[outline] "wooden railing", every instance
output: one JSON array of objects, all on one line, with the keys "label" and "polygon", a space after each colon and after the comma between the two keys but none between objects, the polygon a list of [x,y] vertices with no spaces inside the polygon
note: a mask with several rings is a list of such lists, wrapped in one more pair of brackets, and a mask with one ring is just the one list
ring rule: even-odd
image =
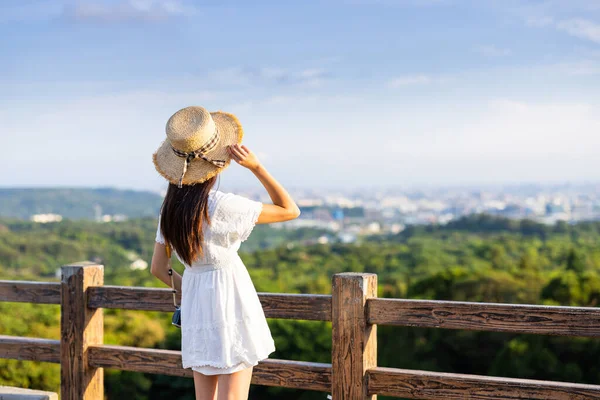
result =
[{"label": "wooden railing", "polygon": [[[364,273],[342,273],[332,276],[332,295],[259,294],[266,316],[272,318],[332,321],[332,364],[270,359],[261,362],[254,369],[252,384],[321,391],[331,393],[334,400],[356,400],[375,399],[377,394],[416,399],[600,399],[600,386],[594,385],[446,373],[377,367],[377,325],[388,325],[590,337],[600,337],[600,308],[582,308],[377,298],[377,275]],[[0,336],[0,358],[61,363],[61,396],[63,400],[103,400],[103,368],[190,377],[192,372],[181,367],[181,353],[177,351],[107,345],[103,344],[103,307],[137,310],[172,311],[171,294],[169,289],[111,286],[103,286],[103,266],[84,263],[62,267],[62,283],[0,281],[0,301],[61,304],[61,340]]]}]

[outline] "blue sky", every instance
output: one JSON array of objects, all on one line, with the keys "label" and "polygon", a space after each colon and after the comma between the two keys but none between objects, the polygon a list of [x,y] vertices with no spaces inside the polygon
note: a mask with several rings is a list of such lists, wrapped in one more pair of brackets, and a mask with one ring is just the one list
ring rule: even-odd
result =
[{"label": "blue sky", "polygon": [[[164,138],[164,123],[173,112],[188,105],[202,105],[210,109],[237,113],[246,131],[245,141],[284,184],[302,187],[359,187],[369,185],[445,185],[600,181],[600,0],[515,1],[511,0],[326,0],[322,1],[46,0],[1,0],[0,7],[0,129],[4,145],[0,147],[1,186],[99,186],[159,190],[166,186],[154,169],[150,156]],[[251,175],[235,165],[223,174],[225,187],[253,185]]]}]

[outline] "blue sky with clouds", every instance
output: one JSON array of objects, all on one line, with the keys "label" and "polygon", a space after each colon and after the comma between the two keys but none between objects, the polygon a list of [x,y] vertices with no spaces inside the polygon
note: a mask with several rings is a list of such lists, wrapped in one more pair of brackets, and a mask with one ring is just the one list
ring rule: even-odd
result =
[{"label": "blue sky with clouds", "polygon": [[[150,156],[164,138],[164,123],[174,111],[192,104],[236,113],[246,129],[245,140],[279,179],[292,187],[356,187],[368,185],[441,185],[528,182],[600,181],[600,5],[600,0],[478,0],[334,0],[291,2],[276,1],[92,0],[1,0],[0,7],[0,129],[4,145],[0,147],[1,186],[107,186],[158,190],[166,185],[154,170]],[[227,187],[251,185],[252,176],[235,165],[222,176]]]}]

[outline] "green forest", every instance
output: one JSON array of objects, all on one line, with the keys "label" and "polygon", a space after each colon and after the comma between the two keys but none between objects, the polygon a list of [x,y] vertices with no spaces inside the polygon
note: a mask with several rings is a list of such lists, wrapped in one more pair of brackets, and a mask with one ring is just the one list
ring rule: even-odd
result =
[{"label": "green forest", "polygon": [[[257,225],[249,240],[242,245],[241,254],[258,291],[271,292],[330,294],[332,274],[349,271],[377,273],[379,282],[378,295],[382,297],[581,306],[596,307],[600,299],[600,222],[548,226],[526,220],[518,221],[476,214],[441,226],[411,226],[397,235],[366,237],[353,244],[302,245],[302,240],[322,234],[311,229],[294,230]],[[382,366],[448,372],[600,384],[600,341],[592,339],[412,328],[378,327],[378,364]],[[42,224],[13,219],[0,219],[0,273],[3,279],[56,281],[60,265],[89,260],[105,264],[105,284],[166,287],[148,271],[129,268],[134,257],[150,262],[157,222],[152,217],[126,221],[98,224],[90,221],[70,221]],[[180,331],[170,325],[170,315],[166,313],[117,310],[105,310],[105,343],[179,350]],[[331,323],[279,320],[268,320],[278,349],[271,358],[325,362],[331,362]],[[193,399],[193,380],[112,370],[105,370],[105,389],[108,399],[131,398],[146,400],[162,398]],[[0,303],[0,334],[52,338],[59,338],[59,306],[11,303]],[[59,365],[0,359],[0,384],[59,391]],[[267,399],[324,399],[324,393],[252,386],[250,398]]]},{"label": "green forest", "polygon": [[99,215],[109,215],[120,214],[134,218],[157,215],[163,199],[159,194],[151,192],[110,188],[70,188],[0,188],[0,217],[28,219],[34,214],[55,213],[69,219],[94,219]]}]

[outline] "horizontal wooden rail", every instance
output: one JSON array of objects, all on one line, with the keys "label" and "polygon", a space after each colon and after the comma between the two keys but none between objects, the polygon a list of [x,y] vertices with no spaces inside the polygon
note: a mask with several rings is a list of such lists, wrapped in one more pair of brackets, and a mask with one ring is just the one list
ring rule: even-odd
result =
[{"label": "horizontal wooden rail", "polygon": [[61,295],[60,294],[60,283],[54,282],[14,281],[0,280],[0,300],[8,302],[22,302],[48,304],[60,304]]},{"label": "horizontal wooden rail", "polygon": [[433,400],[460,399],[479,399],[483,400],[498,399],[533,399],[556,400],[587,400],[600,398],[600,386],[594,385],[520,379],[446,373],[376,367],[367,371],[368,390],[370,394],[376,394],[413,399],[429,399]]},{"label": "horizontal wooden rail", "polygon": [[306,320],[331,321],[332,317],[332,295],[298,294],[258,293],[266,317],[271,318],[291,319]]},{"label": "horizontal wooden rail", "polygon": [[[173,311],[173,306],[172,293],[170,289],[120,286],[94,286],[87,289],[87,305],[91,308],[103,308],[122,309],[152,311]],[[180,292],[177,295],[178,302],[180,302]]]},{"label": "horizontal wooden rail", "polygon": [[473,330],[566,336],[600,337],[600,308],[569,307],[530,305],[464,302],[426,300],[382,299],[367,299],[368,320],[369,324],[435,328]]},{"label": "horizontal wooden rail", "polygon": [[252,384],[280,387],[327,392],[331,392],[332,370],[331,364],[323,363],[297,361],[273,359],[268,359],[260,362],[253,370]]},{"label": "horizontal wooden rail", "polygon": [[[414,399],[434,399],[462,398],[477,399],[518,399],[579,400],[600,398],[600,386],[593,385],[458,374],[376,367],[370,369],[366,372],[369,393]],[[130,371],[188,377],[192,375],[191,370],[184,370],[181,365],[181,353],[177,351],[102,345],[104,346],[90,346],[88,350],[88,359],[91,366],[101,368],[111,368]],[[328,392],[331,386],[331,364],[268,359],[259,363],[254,370],[252,384],[312,390]],[[56,340],[7,336],[0,334],[0,358],[60,363],[60,342]]]},{"label": "horizontal wooden rail", "polygon": [[12,359],[32,361],[39,361],[56,363],[60,363],[60,341],[56,340],[36,338],[8,336],[4,335],[0,335],[0,358],[5,359]]},{"label": "horizontal wooden rail", "polygon": [[[336,400],[370,399],[377,394],[415,399],[537,399],[566,400],[600,399],[600,386],[593,385],[410,370],[376,367],[375,328],[379,325],[458,329],[568,336],[600,337],[600,308],[569,307],[376,298],[376,281],[371,274],[342,273],[333,276],[332,295],[258,293],[266,317],[273,318],[332,321],[332,364],[270,359],[260,362],[254,369],[252,384],[331,392]],[[63,400],[103,399],[103,368],[186,377],[192,377],[192,370],[182,368],[180,351],[102,345],[103,323],[90,323],[92,315],[101,316],[102,308],[110,308],[169,312],[173,310],[171,289],[112,286],[102,286],[103,266],[85,263],[62,267],[62,283],[44,282],[0,281],[0,301],[61,304],[61,340],[0,336],[0,358],[61,363],[61,384],[68,389],[63,392]]]},{"label": "horizontal wooden rail", "polygon": [[[171,289],[116,286],[97,286],[88,288],[88,306],[92,308],[110,308],[155,311],[173,311]],[[331,321],[331,295],[258,293],[265,315],[270,318]]]},{"label": "horizontal wooden rail", "polygon": [[[133,347],[104,345],[102,346],[90,346],[88,350],[88,360],[91,366],[101,368],[111,368],[130,371],[186,377],[192,377],[192,370],[182,368],[180,351],[137,348]],[[262,385],[321,391],[329,391],[331,386],[331,364],[271,359],[267,359],[254,366],[252,383]]]}]

